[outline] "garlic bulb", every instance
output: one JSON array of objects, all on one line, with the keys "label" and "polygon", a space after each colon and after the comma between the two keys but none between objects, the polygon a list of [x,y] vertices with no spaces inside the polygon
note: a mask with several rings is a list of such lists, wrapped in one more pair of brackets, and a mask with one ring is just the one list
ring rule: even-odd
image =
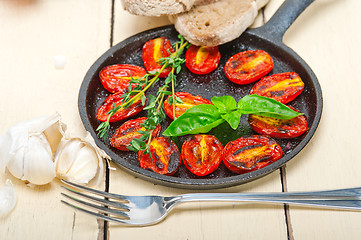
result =
[{"label": "garlic bulb", "polygon": [[90,182],[96,185],[102,180],[104,172],[104,164],[102,160],[104,158],[109,158],[106,153],[97,147],[93,139],[88,132],[86,138],[70,138],[64,137],[59,145],[57,150],[55,154],[54,160],[56,165],[56,174],[58,178],[62,178],[76,183],[83,184],[89,184]]},{"label": "garlic bulb", "polygon": [[16,193],[14,188],[10,180],[8,179],[7,179],[4,186],[1,188],[0,189],[0,216],[9,212],[13,209],[16,203]]},{"label": "garlic bulb", "polygon": [[33,184],[40,185],[46,184],[52,181],[56,175],[55,170],[55,165],[53,159],[53,155],[65,133],[66,125],[61,122],[61,118],[59,114],[53,114],[55,115],[41,117],[21,122],[9,129],[5,134],[0,137],[0,171],[4,172],[6,166],[12,175],[22,180],[27,181]]}]

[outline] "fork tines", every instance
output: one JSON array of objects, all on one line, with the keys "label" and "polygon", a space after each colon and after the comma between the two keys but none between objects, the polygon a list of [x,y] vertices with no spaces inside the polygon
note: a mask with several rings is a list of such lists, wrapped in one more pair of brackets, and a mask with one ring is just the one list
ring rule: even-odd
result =
[{"label": "fork tines", "polygon": [[[81,192],[65,186],[61,186],[68,191],[86,200],[90,200],[92,203],[77,198],[61,192],[61,194],[71,200],[93,209],[97,210],[97,212],[86,209],[73,204],[61,199],[61,202],[69,206],[81,211],[92,215],[104,220],[120,222],[121,223],[125,223],[130,218],[126,212],[130,210],[126,203],[128,202],[125,196],[96,190],[63,180],[60,180],[64,183],[78,189],[85,191]],[[100,196],[103,198],[92,196],[95,195]],[[115,199],[112,201],[108,200],[110,199]],[[92,193],[93,195],[88,195]]]}]

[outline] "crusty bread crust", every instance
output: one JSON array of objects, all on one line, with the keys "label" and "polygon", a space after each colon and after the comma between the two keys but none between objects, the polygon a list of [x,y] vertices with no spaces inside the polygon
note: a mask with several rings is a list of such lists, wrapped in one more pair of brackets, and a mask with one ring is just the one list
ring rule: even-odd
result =
[{"label": "crusty bread crust", "polygon": [[181,13],[190,10],[193,5],[194,5],[195,1],[204,1],[202,0],[121,0],[123,8],[127,11],[134,15],[151,16],[160,16]]},{"label": "crusty bread crust", "polygon": [[174,24],[177,31],[187,39],[192,44],[200,46],[214,46],[226,43],[238,37],[253,23],[258,11],[258,6],[254,0],[219,0],[213,3],[194,7],[190,11],[171,16],[169,16],[170,21]]}]

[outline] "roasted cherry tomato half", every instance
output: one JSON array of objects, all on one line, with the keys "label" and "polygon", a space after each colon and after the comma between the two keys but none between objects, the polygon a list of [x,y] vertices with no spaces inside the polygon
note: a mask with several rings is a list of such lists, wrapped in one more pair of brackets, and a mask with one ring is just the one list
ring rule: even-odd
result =
[{"label": "roasted cherry tomato half", "polygon": [[187,67],[192,73],[199,74],[206,74],[211,72],[215,70],[218,66],[221,56],[221,55],[218,49],[218,46],[213,47],[199,46],[191,45],[187,50],[185,57],[185,63]]},{"label": "roasted cherry tomato half", "polygon": [[[144,68],[138,66],[127,64],[117,64],[115,65],[111,65],[106,67],[102,69],[99,75],[101,82],[106,90],[112,93],[120,92],[124,93],[128,91],[129,82],[133,79],[138,79],[144,76],[146,72]],[[134,87],[137,85],[134,83],[132,83],[132,87]]]},{"label": "roasted cherry tomato half", "polygon": [[[177,118],[185,112],[190,108],[197,105],[204,104],[212,104],[209,100],[205,99],[200,96],[193,96],[192,94],[185,92],[178,92],[174,94],[174,95],[179,98],[184,103],[176,103],[175,106],[175,118]],[[172,96],[171,94],[166,100],[164,103],[164,107],[166,115],[169,117],[174,120],[173,109],[173,104],[169,104],[169,101]]]},{"label": "roasted cherry tomato half", "polygon": [[267,52],[260,50],[249,50],[242,52],[238,53],[229,58],[225,65],[225,73],[227,78],[231,81],[237,84],[248,84],[254,82],[258,80],[270,72],[274,68],[274,63],[271,57]]},{"label": "roasted cherry tomato half", "polygon": [[222,158],[224,163],[228,169],[236,173],[241,174],[253,171],[264,167],[280,159],[283,153],[281,148],[275,140],[267,136],[255,135],[245,136],[230,142],[224,147]]},{"label": "roasted cherry tomato half", "polygon": [[[254,131],[260,134],[267,135],[274,138],[294,138],[299,136],[306,132],[308,127],[308,123],[307,118],[303,115],[301,115],[292,119],[279,119],[250,114],[248,120],[251,127]],[[289,107],[295,111],[298,111],[291,107]]]},{"label": "roasted cherry tomato half", "polygon": [[276,74],[269,76],[263,78],[253,86],[250,92],[252,94],[256,94],[262,96],[268,97],[276,100],[284,104],[288,103],[294,99],[302,92],[304,88],[304,84],[300,77],[297,73],[293,72],[288,72],[284,73]]},{"label": "roasted cherry tomato half", "polygon": [[[170,56],[170,53],[174,53],[174,50],[170,42],[167,38],[163,37],[153,39],[146,42],[143,47],[143,52],[142,56],[144,65],[146,69],[149,73],[151,71],[155,71],[157,72],[161,70],[162,66],[160,60],[162,58],[164,58]],[[171,67],[167,67],[160,73],[159,77],[167,77],[171,70]]]},{"label": "roasted cherry tomato half", "polygon": [[[122,94],[123,93],[119,92],[114,94],[109,95],[99,108],[97,110],[97,115],[96,115],[98,120],[103,122],[107,121],[108,115],[109,115],[109,111],[113,109],[114,108],[113,103],[117,105],[121,105],[122,103],[123,98],[121,96]],[[125,108],[120,108],[115,114],[111,116],[109,122],[115,122],[117,121],[126,119],[139,113],[144,108],[145,104],[143,106],[140,98],[136,99],[131,105]]]},{"label": "roasted cherry tomato half", "polygon": [[213,172],[217,169],[219,165],[222,160],[221,158],[223,147],[219,140],[215,137],[211,135],[198,134],[190,137],[183,143],[181,151],[182,160],[187,169],[197,176],[204,176],[209,174]]},{"label": "roasted cherry tomato half", "polygon": [[150,153],[153,157],[150,157],[149,153],[145,153],[144,151],[138,151],[138,160],[141,168],[151,170],[160,174],[167,175],[172,175],[178,170],[181,163],[180,157],[180,153],[177,147],[173,141],[166,137],[157,137],[152,140],[150,144]]},{"label": "roasted cherry tomato half", "polygon": [[[135,138],[139,139],[143,134],[142,134],[137,131],[146,131],[146,129],[142,126],[141,125],[146,119],[146,117],[140,117],[142,118],[132,119],[134,120],[129,120],[124,123],[118,128],[116,130],[110,139],[110,142],[111,146],[123,151],[128,151],[128,146],[130,146],[131,141]],[[160,133],[161,127],[159,124],[152,132],[152,138],[158,137]]]}]

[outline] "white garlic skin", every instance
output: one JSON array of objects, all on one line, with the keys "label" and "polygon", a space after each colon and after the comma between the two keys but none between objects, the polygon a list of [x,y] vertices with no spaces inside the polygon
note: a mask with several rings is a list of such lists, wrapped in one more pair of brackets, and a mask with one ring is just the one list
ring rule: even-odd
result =
[{"label": "white garlic skin", "polygon": [[103,158],[108,158],[108,156],[100,149],[96,146],[94,141],[88,132],[87,138],[63,138],[55,154],[54,160],[56,165],[56,174],[59,179],[63,179],[80,184],[88,184],[91,182],[97,186],[102,179],[104,172],[104,167]]},{"label": "white garlic skin", "polygon": [[0,216],[5,214],[9,212],[15,207],[16,201],[17,199],[15,190],[12,183],[8,178],[5,182],[5,186],[2,186],[0,189]]},{"label": "white garlic skin", "polygon": [[[23,157],[23,165],[24,163],[23,171],[23,175],[22,180],[28,181],[33,184],[37,185],[41,185],[46,184],[50,182],[54,179],[56,175],[55,170],[55,165],[53,161],[53,154],[50,145],[47,140],[44,134],[37,136],[33,136],[29,137],[29,140],[27,145],[27,149]],[[11,173],[11,170],[8,166],[8,168]]]},{"label": "white garlic skin", "polygon": [[56,177],[55,166],[53,159],[53,155],[58,146],[61,139],[65,133],[66,125],[61,122],[61,118],[59,114],[53,114],[55,115],[36,118],[21,122],[9,129],[5,134],[0,137],[0,171],[4,172],[6,166],[11,174],[15,177],[36,185],[43,185],[52,181]]}]

